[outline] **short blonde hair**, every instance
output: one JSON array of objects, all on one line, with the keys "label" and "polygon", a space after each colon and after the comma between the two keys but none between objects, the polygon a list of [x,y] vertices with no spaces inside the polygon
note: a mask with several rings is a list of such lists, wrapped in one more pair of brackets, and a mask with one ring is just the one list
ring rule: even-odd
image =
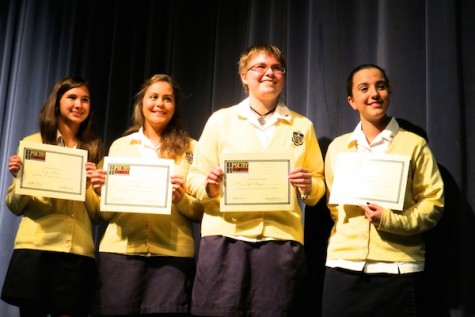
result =
[{"label": "short blonde hair", "polygon": [[[248,63],[251,58],[255,55],[260,53],[264,53],[275,57],[283,68],[286,69],[286,62],[282,52],[277,46],[271,44],[265,43],[260,43],[251,46],[241,53],[240,58],[238,62],[238,74],[240,75],[248,71]],[[243,83],[244,92],[248,92],[248,86]]]}]

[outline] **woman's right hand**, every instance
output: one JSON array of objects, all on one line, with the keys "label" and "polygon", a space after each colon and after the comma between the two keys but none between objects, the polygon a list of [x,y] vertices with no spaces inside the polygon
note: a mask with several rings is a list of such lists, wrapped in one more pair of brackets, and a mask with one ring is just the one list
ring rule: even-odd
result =
[{"label": "woman's right hand", "polygon": [[214,166],[211,170],[206,179],[206,190],[208,197],[213,198],[218,196],[220,191],[220,183],[222,182],[224,175],[224,171],[218,166]]},{"label": "woman's right hand", "polygon": [[11,155],[9,159],[8,169],[14,178],[15,177],[17,176],[18,172],[22,166],[22,162],[21,158],[17,155]]}]

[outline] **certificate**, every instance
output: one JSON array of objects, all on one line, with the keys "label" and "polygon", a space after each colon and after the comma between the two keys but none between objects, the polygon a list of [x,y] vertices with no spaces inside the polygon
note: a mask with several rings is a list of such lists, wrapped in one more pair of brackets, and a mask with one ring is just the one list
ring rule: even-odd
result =
[{"label": "certificate", "polygon": [[106,172],[106,179],[101,192],[101,200],[100,211],[129,212],[163,214],[170,214],[172,202],[172,185],[170,181],[170,177],[173,171],[174,161],[169,159],[160,159],[148,160],[126,157],[104,157],[104,169]]},{"label": "certificate", "polygon": [[82,201],[85,201],[86,181],[86,172],[85,167],[87,160],[87,151],[82,149],[76,149],[53,145],[31,142],[21,141],[19,145],[19,155],[22,160],[23,165],[18,174],[15,184],[15,192],[16,194]]},{"label": "certificate", "polygon": [[222,169],[224,170],[225,176],[221,193],[220,205],[221,211],[274,211],[291,210],[293,207],[294,191],[288,179],[291,165],[291,156],[287,154],[274,153],[270,154],[257,153],[253,154],[247,154],[228,153],[223,154]]},{"label": "certificate", "polygon": [[334,177],[331,193],[330,192],[329,204],[343,204],[360,205],[368,202],[375,203],[383,207],[398,210],[403,210],[403,206],[408,174],[409,164],[410,160],[408,156],[387,154],[340,153],[338,157]]}]

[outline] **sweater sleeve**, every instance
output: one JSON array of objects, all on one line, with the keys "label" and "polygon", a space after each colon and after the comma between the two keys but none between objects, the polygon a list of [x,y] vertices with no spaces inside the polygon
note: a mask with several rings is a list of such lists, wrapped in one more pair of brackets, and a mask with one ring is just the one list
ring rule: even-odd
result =
[{"label": "sweater sleeve", "polygon": [[11,185],[8,189],[7,194],[5,200],[7,206],[12,213],[18,216],[19,216],[23,215],[25,210],[28,205],[32,200],[32,196],[26,195],[21,195],[15,194],[15,185],[16,179],[14,179]]},{"label": "sweater sleeve", "polygon": [[405,197],[404,210],[399,212],[388,209],[384,210],[379,230],[408,236],[424,232],[434,227],[438,222],[443,214],[444,206],[444,200],[443,181],[436,161],[427,144],[424,140],[416,147],[411,160],[410,174],[408,180]]},{"label": "sweater sleeve", "polygon": [[218,132],[219,112],[213,114],[209,119],[204,128],[195,150],[194,158],[188,174],[187,181],[191,195],[195,196],[205,204],[211,200],[218,200],[218,198],[209,198],[206,192],[206,178],[212,167],[219,165],[219,157],[217,143],[218,145]]}]

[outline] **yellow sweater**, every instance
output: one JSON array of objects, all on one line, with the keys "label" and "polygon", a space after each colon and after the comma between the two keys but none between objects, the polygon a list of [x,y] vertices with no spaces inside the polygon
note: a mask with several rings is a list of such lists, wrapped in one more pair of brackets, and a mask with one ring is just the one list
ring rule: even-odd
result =
[{"label": "yellow sweater", "polygon": [[[401,262],[424,261],[425,257],[425,246],[422,233],[434,227],[442,216],[444,204],[443,182],[436,162],[427,143],[424,139],[413,133],[400,129],[394,137],[388,148],[386,153],[410,156],[410,164],[405,194],[403,211],[384,209],[380,225],[377,227],[367,221],[364,216],[364,212],[358,206],[344,205],[328,205],[335,224],[330,235],[327,259],[341,259],[353,261],[378,261]],[[325,160],[325,179],[327,186],[327,198],[331,192],[334,173],[337,157],[340,152],[356,152],[356,142],[349,142],[351,132],[335,139],[329,146]]]},{"label": "yellow sweater", "polygon": [[239,105],[218,110],[209,119],[200,138],[193,163],[188,176],[188,183],[193,194],[204,202],[205,210],[201,226],[201,236],[221,235],[228,236],[238,236],[250,239],[264,239],[293,240],[304,244],[302,212],[297,197],[294,201],[293,210],[289,211],[272,211],[220,212],[220,197],[209,198],[205,191],[206,178],[212,167],[221,165],[223,153],[278,153],[287,152],[292,154],[293,167],[305,167],[312,173],[312,191],[304,203],[314,206],[325,193],[323,170],[323,160],[312,122],[303,116],[288,109],[284,104],[280,103],[275,111],[279,118],[275,125],[275,130],[266,147],[263,146],[256,135],[256,127],[251,124],[248,119],[249,109],[249,100],[245,99]]},{"label": "yellow sweater", "polygon": [[[163,215],[139,213],[102,212],[103,216],[109,223],[100,244],[99,251],[123,254],[150,255],[158,255],[184,257],[193,257],[195,249],[193,233],[193,221],[200,221],[202,214],[202,206],[196,198],[186,194],[178,204],[172,204],[171,215]],[[144,146],[144,137],[141,131],[133,134],[120,138],[113,143],[109,152],[109,156],[122,157],[133,157],[153,159],[158,159],[156,150],[150,147]],[[185,180],[192,160],[195,140],[191,140],[191,147],[185,155],[175,160],[174,173],[183,176]]]},{"label": "yellow sweater", "polygon": [[[49,198],[38,196],[17,195],[14,190],[16,179],[14,179],[12,184],[9,188],[5,200],[7,205],[11,212],[18,216],[23,216],[19,225],[15,241],[14,249],[27,249],[42,250],[71,253],[90,257],[94,258],[95,250],[93,238],[91,218],[95,222],[100,220],[99,210],[100,204],[99,198],[90,187],[86,191],[86,198],[85,202]],[[24,141],[42,143],[40,134],[38,133],[24,138]]]}]

